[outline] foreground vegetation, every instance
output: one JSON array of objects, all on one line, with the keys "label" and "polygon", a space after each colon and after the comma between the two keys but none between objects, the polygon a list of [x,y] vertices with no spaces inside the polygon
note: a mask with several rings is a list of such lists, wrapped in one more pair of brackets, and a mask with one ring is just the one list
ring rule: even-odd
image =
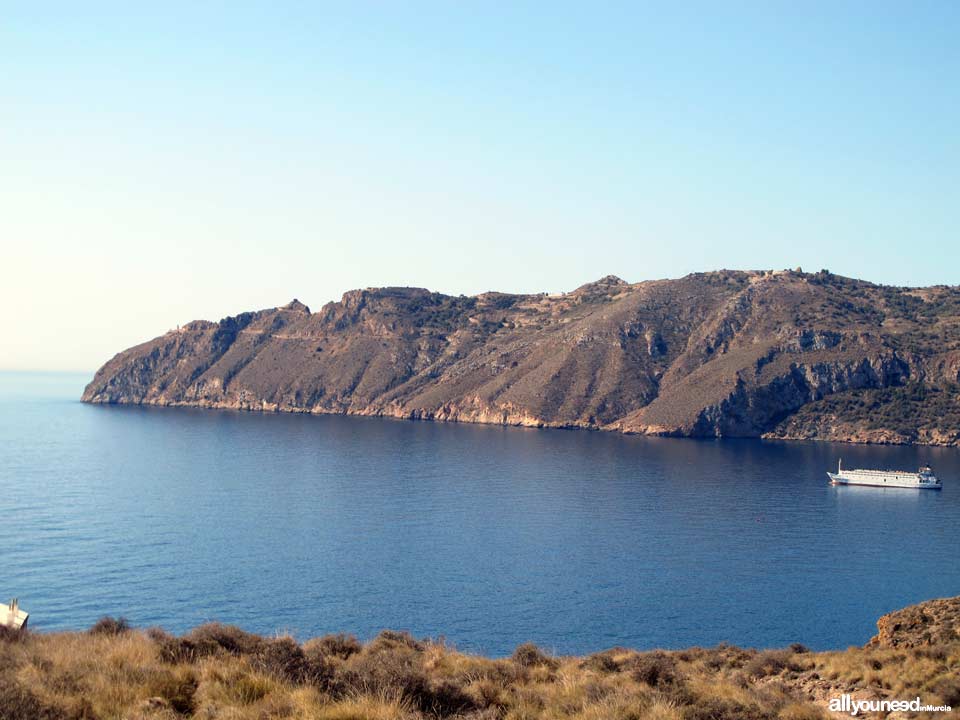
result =
[{"label": "foreground vegetation", "polygon": [[758,651],[723,645],[714,648],[641,652],[617,648],[586,657],[553,657],[532,645],[521,645],[509,659],[491,659],[460,653],[441,642],[417,640],[405,633],[385,631],[365,645],[346,635],[326,636],[300,644],[289,637],[264,638],[227,625],[207,624],[179,638],[158,630],[132,630],[121,620],[103,619],[86,633],[0,633],[0,716],[3,720],[134,719],[173,720],[184,717],[236,719],[305,718],[315,720],[392,720],[424,718],[634,720],[803,720],[827,717],[828,700],[847,692],[864,699],[923,697],[924,702],[960,706],[960,598],[953,598],[933,613],[915,608],[881,618],[880,633],[869,646],[833,652],[811,652],[798,644],[782,650]]}]

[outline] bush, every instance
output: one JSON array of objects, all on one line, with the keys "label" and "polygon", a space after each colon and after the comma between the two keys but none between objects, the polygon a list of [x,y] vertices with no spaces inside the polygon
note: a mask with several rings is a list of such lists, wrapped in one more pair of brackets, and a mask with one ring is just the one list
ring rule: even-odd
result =
[{"label": "bush", "polygon": [[304,644],[304,649],[308,654],[313,653],[320,655],[336,657],[342,659],[346,659],[362,650],[362,646],[355,636],[341,633],[328,635],[322,637],[309,640]]},{"label": "bush", "polygon": [[431,680],[423,665],[423,645],[407,634],[388,631],[381,634],[360,653],[354,654],[335,671],[331,692],[340,697],[363,695],[403,698],[427,715],[442,717],[471,711],[478,708],[473,699],[458,685],[447,679]]},{"label": "bush", "polygon": [[954,708],[960,707],[960,675],[952,674],[941,678],[933,683],[931,687],[932,691],[941,698],[944,703]]},{"label": "bush", "polygon": [[195,706],[194,698],[198,687],[198,680],[192,670],[188,672],[177,672],[169,671],[157,674],[149,683],[149,691],[152,696],[162,698],[166,704],[176,712],[183,715],[189,715],[194,712]]},{"label": "bush", "polygon": [[150,627],[145,632],[145,633],[149,639],[156,643],[160,643],[174,637],[160,627]]},{"label": "bush", "polygon": [[791,704],[783,708],[777,716],[778,720],[824,720],[825,716],[823,712],[816,706],[808,704]]},{"label": "bush", "polygon": [[424,644],[411,636],[410,633],[390,630],[383,630],[369,643],[369,651],[375,652],[385,648],[405,647],[420,652],[424,649]]},{"label": "bush", "polygon": [[744,666],[745,671],[752,677],[761,678],[779,674],[785,670],[800,670],[790,651],[780,650],[768,650],[758,654]]},{"label": "bush", "polygon": [[471,696],[467,694],[464,688],[449,680],[438,680],[429,683],[421,694],[413,698],[422,712],[430,716],[445,717],[466,713],[479,709]]},{"label": "bush", "polygon": [[45,704],[29,690],[18,683],[8,674],[0,673],[0,717],[4,720],[66,720],[66,715],[59,709]]},{"label": "bush", "polygon": [[740,668],[754,656],[755,652],[745,650],[725,643],[721,643],[712,648],[695,647],[677,652],[677,657],[686,662],[700,659],[708,669],[717,670],[724,668]]},{"label": "bush", "polygon": [[323,643],[312,640],[303,645],[303,649],[305,664],[304,682],[314,685],[323,690],[330,690],[335,672],[336,663],[343,660],[340,656],[328,652],[329,646]]},{"label": "bush", "polygon": [[124,634],[132,628],[126,618],[122,617],[116,618],[105,616],[100,619],[90,628],[89,633],[95,635],[105,635],[114,636]]},{"label": "bush", "polygon": [[159,645],[159,656],[162,661],[173,664],[184,662],[193,663],[203,658],[223,653],[239,656],[257,655],[263,648],[267,642],[261,637],[244,631],[237,627],[215,623],[211,623],[200,626],[181,638],[175,637],[158,628],[150,629],[147,634]]},{"label": "bush", "polygon": [[168,635],[164,636],[158,636],[153,638],[159,647],[158,653],[161,661],[172,664],[187,663],[192,663],[201,658],[195,643],[185,638],[179,638]]},{"label": "bush", "polygon": [[588,669],[603,673],[615,673],[620,671],[621,667],[612,656],[611,651],[604,651],[606,652],[596,653],[585,658],[580,664],[581,669]]},{"label": "bush", "polygon": [[372,644],[364,651],[354,655],[336,671],[336,683],[338,694],[402,695],[409,698],[421,694],[426,684],[426,678],[422,665],[422,657],[418,652],[406,647],[382,647],[375,649]]},{"label": "bush", "polygon": [[230,654],[238,656],[253,655],[260,651],[265,641],[260,636],[246,632],[235,626],[225,625],[218,623],[208,623],[195,629],[182,639],[192,642],[201,656],[212,655],[219,651],[224,651]]},{"label": "bush", "polygon": [[630,664],[632,666],[631,675],[636,681],[644,683],[652,687],[662,689],[679,683],[680,677],[676,667],[676,660],[662,652],[655,651],[637,656]]},{"label": "bush", "polygon": [[524,643],[517,647],[512,656],[512,660],[517,664],[525,668],[544,666],[554,669],[559,665],[556,660],[545,653],[535,643]]},{"label": "bush", "polygon": [[254,664],[256,668],[283,681],[298,683],[304,682],[307,676],[308,666],[306,655],[301,647],[292,638],[286,637],[270,641],[262,645],[258,650]]},{"label": "bush", "polygon": [[13,643],[17,643],[25,641],[29,634],[27,628],[14,629],[5,625],[0,625],[0,642]]},{"label": "bush", "polygon": [[771,720],[776,716],[764,710],[757,706],[741,704],[735,701],[712,697],[700,697],[694,704],[684,707],[682,711],[682,720]]}]

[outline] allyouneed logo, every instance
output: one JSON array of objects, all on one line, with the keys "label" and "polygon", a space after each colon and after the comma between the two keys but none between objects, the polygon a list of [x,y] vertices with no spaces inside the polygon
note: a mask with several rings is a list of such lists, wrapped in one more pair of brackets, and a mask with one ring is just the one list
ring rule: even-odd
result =
[{"label": "allyouneed logo", "polygon": [[862,712],[892,712],[896,711],[907,712],[952,712],[952,708],[947,705],[935,706],[922,703],[919,697],[912,700],[876,700],[854,699],[847,693],[838,698],[832,698],[829,703],[829,711],[834,712],[848,712],[851,716],[855,716]]}]

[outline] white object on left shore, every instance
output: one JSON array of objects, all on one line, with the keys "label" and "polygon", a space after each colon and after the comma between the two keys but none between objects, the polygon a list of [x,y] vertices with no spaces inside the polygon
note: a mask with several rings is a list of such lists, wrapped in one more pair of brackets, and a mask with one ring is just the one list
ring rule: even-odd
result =
[{"label": "white object on left shore", "polygon": [[29,616],[27,612],[23,611],[19,606],[18,600],[15,598],[11,600],[9,606],[0,602],[0,623],[9,628],[16,630],[26,627]]}]

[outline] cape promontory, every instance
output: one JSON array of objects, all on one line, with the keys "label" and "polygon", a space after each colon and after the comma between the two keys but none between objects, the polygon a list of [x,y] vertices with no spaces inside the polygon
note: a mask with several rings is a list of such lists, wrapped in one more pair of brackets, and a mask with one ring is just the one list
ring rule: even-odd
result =
[{"label": "cape promontory", "polygon": [[83,401],[311,413],[335,413],[548,427],[577,427],[647,434],[698,437],[740,436],[892,443],[960,445],[960,288],[943,286],[920,288],[890,287],[822,272],[797,271],[719,271],[631,284],[611,275],[567,293],[525,295],[490,292],[474,296],[450,296],[417,288],[387,287],[351,291],[315,312],[296,300],[279,308],[244,313],[215,322],[196,321],[118,354],[101,368],[83,393]]}]

